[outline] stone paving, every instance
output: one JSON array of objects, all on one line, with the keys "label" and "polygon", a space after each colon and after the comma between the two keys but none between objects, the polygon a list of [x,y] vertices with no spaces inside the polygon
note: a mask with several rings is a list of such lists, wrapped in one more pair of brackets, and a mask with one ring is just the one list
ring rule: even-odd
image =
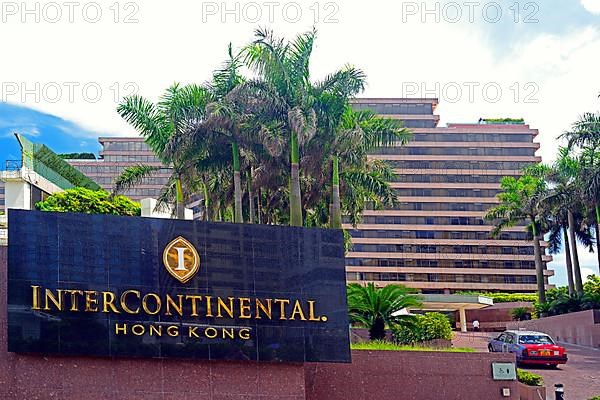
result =
[{"label": "stone paving", "polygon": [[[567,348],[569,359],[566,365],[561,365],[556,369],[545,367],[525,367],[524,369],[540,375],[544,378],[544,383],[548,392],[547,400],[554,399],[554,385],[561,382],[565,387],[565,399],[570,400],[586,400],[594,396],[600,396],[600,350],[578,346],[571,345],[560,343]],[[487,332],[475,333],[469,332],[467,333],[457,333],[453,342],[454,347],[471,347],[478,351],[487,351],[487,343],[490,338],[498,333],[485,333]]]}]

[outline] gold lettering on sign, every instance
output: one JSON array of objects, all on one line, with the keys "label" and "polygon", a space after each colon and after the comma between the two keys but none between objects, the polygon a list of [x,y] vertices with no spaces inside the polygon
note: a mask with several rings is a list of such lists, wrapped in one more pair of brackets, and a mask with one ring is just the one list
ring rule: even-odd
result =
[{"label": "gold lettering on sign", "polygon": [[103,292],[103,308],[102,312],[105,313],[109,313],[109,307],[112,312],[116,313],[120,313],[120,312],[116,307],[114,303],[116,301],[116,297],[114,293],[112,292]]},{"label": "gold lettering on sign", "polygon": [[138,324],[131,326],[131,331],[134,335],[139,336],[143,335],[145,331],[145,327],[142,325]]},{"label": "gold lettering on sign", "polygon": [[239,337],[242,339],[246,340],[250,339],[250,329],[248,328],[243,328],[239,330]]},{"label": "gold lettering on sign", "polygon": [[207,327],[204,332],[206,337],[212,339],[217,337],[218,333],[216,329],[211,327]]},{"label": "gold lettering on sign", "polygon": [[306,321],[306,319],[300,303],[299,300],[296,300],[294,304],[293,310],[291,316],[290,315],[290,320],[295,320],[296,316],[299,315],[300,320],[305,321]]},{"label": "gold lettering on sign", "polygon": [[173,308],[175,312],[181,316],[183,316],[183,295],[177,295],[178,302],[175,302],[172,297],[168,294],[166,296],[166,308],[165,315],[169,315],[168,316],[172,315],[171,311],[171,307]]},{"label": "gold lettering on sign", "polygon": [[70,311],[74,312],[79,311],[79,302],[78,295],[83,295],[84,292],[81,290],[65,290],[65,293],[69,293],[71,296],[70,295],[71,306]]},{"label": "gold lettering on sign", "polygon": [[50,311],[49,301],[53,304],[58,311],[62,311],[62,298],[63,290],[57,289],[57,293],[56,297],[50,289],[46,289],[45,292],[45,305],[44,310],[46,311]]},{"label": "gold lettering on sign", "polygon": [[224,310],[230,318],[234,319],[233,306],[233,302],[234,298],[232,297],[228,297],[229,304],[227,304],[223,301],[221,297],[217,297],[217,316],[218,318],[222,318],[222,310]]},{"label": "gold lettering on sign", "polygon": [[[317,304],[315,300],[288,299],[282,298],[224,297],[204,295],[172,294],[142,293],[138,290],[130,289],[122,292],[70,289],[50,289],[37,285],[31,285],[31,309],[44,311],[97,312],[119,314],[124,313],[129,314],[162,315],[170,317],[219,318],[245,320],[253,319],[260,320],[265,319],[270,320],[274,319],[296,321],[325,322],[329,319],[326,315],[318,315],[316,311]],[[230,331],[220,331],[216,333],[217,337],[230,338]],[[208,330],[209,337],[215,336],[215,332]],[[139,325],[136,329],[136,334],[140,333]],[[158,333],[153,330],[153,335]],[[272,314],[275,307],[275,315]]]},{"label": "gold lettering on sign", "polygon": [[286,320],[285,307],[285,306],[290,304],[290,300],[288,299],[275,299],[274,302],[275,304],[279,304],[280,306],[280,315],[279,319],[282,320]]},{"label": "gold lettering on sign", "polygon": [[251,302],[250,298],[239,298],[239,309],[240,307],[239,318],[242,319],[249,319],[253,316],[249,313],[251,308],[249,303]]},{"label": "gold lettering on sign", "polygon": [[314,311],[315,305],[315,301],[310,300],[306,302],[309,306],[309,321],[320,321],[321,319],[321,317],[315,317],[315,309]]},{"label": "gold lettering on sign", "polygon": [[191,314],[189,315],[197,317],[198,315],[197,305],[197,301],[202,301],[202,296],[194,295],[186,295],[186,300],[191,300]]},{"label": "gold lettering on sign", "polygon": [[119,335],[121,333],[126,335],[127,333],[127,326],[126,324],[122,324],[116,323],[115,326],[115,331],[116,335]]},{"label": "gold lettering on sign", "polygon": [[32,310],[41,310],[40,305],[40,286],[31,285],[32,291]]},{"label": "gold lettering on sign", "polygon": [[167,327],[167,334],[172,337],[176,337],[179,336],[179,330],[177,326],[172,325]]},{"label": "gold lettering on sign", "polygon": [[126,313],[131,314],[138,314],[140,310],[139,306],[134,310],[130,309],[128,305],[127,304],[127,297],[130,295],[134,295],[138,300],[139,301],[141,297],[141,293],[139,291],[135,290],[127,290],[122,293],[120,300],[121,307]]},{"label": "gold lettering on sign", "polygon": [[212,310],[212,296],[205,296],[206,308],[206,317],[213,317]]},{"label": "gold lettering on sign", "polygon": [[257,319],[261,319],[260,313],[261,309],[263,313],[268,320],[272,319],[272,301],[271,299],[267,299],[265,300],[266,306],[265,305],[260,299],[256,299],[256,311],[255,318]]},{"label": "gold lettering on sign", "polygon": [[162,336],[162,327],[161,325],[157,326],[153,325],[150,325],[149,328],[149,335],[152,336]]},{"label": "gold lettering on sign", "polygon": [[98,312],[98,301],[97,297],[98,293],[97,291],[86,291],[84,292],[85,296],[85,311],[88,312]]},{"label": "gold lettering on sign", "polygon": [[237,338],[244,340],[250,340],[252,329],[247,327],[205,327],[200,331],[198,326],[188,326],[185,334],[183,325],[174,324],[170,325],[144,324],[141,323],[130,325],[126,323],[115,323],[115,331],[116,335],[127,335],[131,334],[137,336],[147,335],[151,337],[161,337],[166,333],[170,337],[178,337],[186,334],[190,338],[202,338],[215,339],[234,340]]},{"label": "gold lettering on sign", "polygon": [[[161,301],[160,297],[156,294],[152,293],[147,293],[142,299],[142,307],[145,312],[146,313],[150,315],[154,315],[159,313],[161,308]],[[148,300],[149,298],[153,298],[155,303],[155,309],[151,311],[149,307],[148,306]]]}]

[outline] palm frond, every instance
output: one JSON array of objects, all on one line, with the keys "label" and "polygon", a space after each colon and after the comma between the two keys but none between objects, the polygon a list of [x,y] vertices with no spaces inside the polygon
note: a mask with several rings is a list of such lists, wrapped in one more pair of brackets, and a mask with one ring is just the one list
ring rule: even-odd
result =
[{"label": "palm frond", "polygon": [[128,167],[123,170],[120,176],[117,177],[114,182],[112,191],[112,195],[116,195],[122,193],[135,186],[140,184],[145,179],[152,176],[155,173],[161,169],[161,167],[140,164]]}]

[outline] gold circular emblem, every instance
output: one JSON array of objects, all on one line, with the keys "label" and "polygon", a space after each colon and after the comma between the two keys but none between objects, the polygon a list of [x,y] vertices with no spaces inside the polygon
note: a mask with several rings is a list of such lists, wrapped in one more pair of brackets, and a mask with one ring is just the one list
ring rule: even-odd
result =
[{"label": "gold circular emblem", "polygon": [[198,253],[193,245],[181,235],[170,242],[165,248],[163,254],[163,263],[167,271],[175,278],[182,283],[186,283],[198,272],[200,259]]}]

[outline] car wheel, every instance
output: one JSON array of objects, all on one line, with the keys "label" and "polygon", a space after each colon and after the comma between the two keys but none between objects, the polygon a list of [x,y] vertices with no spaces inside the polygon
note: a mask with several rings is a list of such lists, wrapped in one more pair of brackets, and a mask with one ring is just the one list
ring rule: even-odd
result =
[{"label": "car wheel", "polygon": [[493,347],[490,345],[488,345],[488,351],[490,352],[494,352]]}]

